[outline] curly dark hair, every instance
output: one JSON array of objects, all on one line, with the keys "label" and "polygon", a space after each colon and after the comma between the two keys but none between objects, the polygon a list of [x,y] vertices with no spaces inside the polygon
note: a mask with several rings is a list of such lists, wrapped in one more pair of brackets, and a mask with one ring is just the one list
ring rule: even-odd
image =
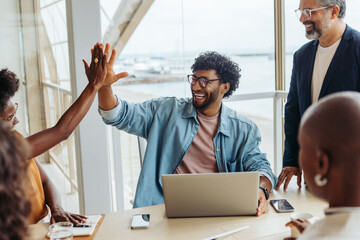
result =
[{"label": "curly dark hair", "polygon": [[193,73],[199,70],[215,70],[220,79],[224,82],[230,82],[230,87],[229,92],[225,93],[224,98],[231,96],[234,91],[238,88],[239,84],[239,80],[241,76],[240,73],[241,69],[239,68],[238,64],[234,62],[229,58],[214,51],[209,51],[199,55],[195,60],[195,61],[191,68]]},{"label": "curly dark hair", "polygon": [[11,131],[5,121],[0,121],[0,214],[0,240],[19,240],[24,239],[27,234],[27,228],[28,224],[27,217],[31,209],[30,203],[24,196],[23,183],[27,167],[26,153],[27,147],[24,142]]},{"label": "curly dark hair", "polygon": [[0,113],[1,115],[4,111],[7,105],[9,99],[15,95],[19,88],[19,80],[16,75],[16,74],[6,68],[5,68],[0,71]]}]

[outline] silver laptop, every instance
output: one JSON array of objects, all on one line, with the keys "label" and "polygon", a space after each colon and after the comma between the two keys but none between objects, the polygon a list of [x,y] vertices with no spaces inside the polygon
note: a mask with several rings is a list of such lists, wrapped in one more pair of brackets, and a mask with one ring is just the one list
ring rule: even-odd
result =
[{"label": "silver laptop", "polygon": [[238,172],[234,173],[217,173],[195,174],[172,174],[162,175],[163,190],[167,217],[187,217],[210,216],[252,215],[255,215],[258,204],[259,176],[259,172]]}]

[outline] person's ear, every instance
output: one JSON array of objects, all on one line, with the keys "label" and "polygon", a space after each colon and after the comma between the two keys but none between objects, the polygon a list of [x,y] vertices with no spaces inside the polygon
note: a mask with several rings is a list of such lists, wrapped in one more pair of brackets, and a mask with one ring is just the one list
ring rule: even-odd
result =
[{"label": "person's ear", "polygon": [[231,83],[227,82],[224,84],[223,85],[221,93],[224,95],[230,90],[230,84]]},{"label": "person's ear", "polygon": [[334,19],[338,17],[340,10],[339,6],[335,5],[334,6],[330,8],[331,14],[331,19]]},{"label": "person's ear", "polygon": [[329,170],[329,156],[327,152],[325,151],[319,150],[317,154],[317,161],[316,172],[321,174],[322,176],[326,176],[328,174]]}]

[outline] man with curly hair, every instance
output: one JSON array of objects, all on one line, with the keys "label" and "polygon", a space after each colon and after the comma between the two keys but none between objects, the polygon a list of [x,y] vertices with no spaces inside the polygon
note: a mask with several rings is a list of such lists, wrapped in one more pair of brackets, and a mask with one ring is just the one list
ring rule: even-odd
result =
[{"label": "man with curly hair", "polygon": [[[148,142],[141,172],[138,182],[134,204],[134,207],[140,207],[164,203],[161,179],[161,174],[206,173],[252,171],[260,172],[260,183],[258,215],[268,212],[268,206],[266,201],[267,195],[275,184],[276,179],[264,154],[260,152],[259,146],[261,139],[259,131],[255,123],[222,104],[222,99],[231,95],[239,85],[240,71],[239,66],[227,57],[215,52],[206,52],[195,59],[192,69],[193,74],[188,75],[188,80],[191,85],[192,98],[181,98],[169,97],[154,99],[137,104],[118,99],[113,93],[111,85],[104,85],[99,91],[99,111],[105,123],[116,127],[129,133],[145,138]],[[106,76],[110,76],[113,72],[108,72]]]},{"label": "man with curly hair", "polygon": [[24,198],[24,192],[23,187],[26,183],[23,181],[25,178],[27,165],[26,158],[26,144],[12,132],[4,121],[0,121],[0,211],[1,215],[0,220],[0,240],[23,240],[27,234],[27,228],[28,224],[27,217],[30,211],[30,203],[27,198]]},{"label": "man with curly hair", "polygon": [[[109,64],[114,62],[116,51],[112,52],[109,62],[108,55],[103,55],[103,44],[96,44],[92,50],[92,61],[89,67],[84,60],[85,70],[89,82],[79,97],[65,113],[60,119],[55,126],[49,128],[27,137],[25,139],[29,146],[29,165],[28,169],[27,180],[30,184],[26,190],[26,194],[30,198],[32,209],[28,219],[31,224],[36,223],[48,214],[48,206],[51,212],[51,222],[68,221],[78,225],[85,217],[80,215],[69,213],[62,208],[60,196],[55,186],[35,158],[37,156],[43,153],[62,141],[67,139],[86,114],[92,104],[97,92],[106,81],[111,81],[106,84],[110,84],[122,77],[127,76],[127,73],[120,73],[111,79],[106,77],[106,69]],[[0,120],[6,120],[10,128],[14,129],[15,125],[19,122],[16,116],[18,105],[14,103],[12,98],[19,88],[19,80],[14,73],[6,69],[0,70]],[[16,131],[13,132],[20,138],[24,137]]]}]

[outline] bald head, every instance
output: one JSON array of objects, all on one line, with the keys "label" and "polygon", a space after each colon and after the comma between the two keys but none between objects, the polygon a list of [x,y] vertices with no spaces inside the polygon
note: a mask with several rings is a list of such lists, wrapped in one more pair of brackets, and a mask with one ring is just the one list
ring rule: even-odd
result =
[{"label": "bald head", "polygon": [[[360,98],[360,94],[355,92],[343,92],[328,96],[322,99],[316,104],[310,107],[303,116],[300,127],[300,131],[301,131],[312,139],[313,144],[323,150],[329,153],[334,161],[340,161],[342,165],[346,162],[348,162],[354,166],[360,163]],[[334,162],[334,164],[338,164],[338,162]]]},{"label": "bald head", "polygon": [[[358,174],[360,167],[360,94],[353,92],[343,92],[335,94],[329,95],[310,107],[304,115],[301,121],[299,132],[299,143],[300,147],[299,156],[300,165],[304,172],[305,181],[312,192],[319,197],[323,198],[329,202],[330,206],[360,206],[360,188],[357,186],[360,181],[360,174]],[[325,185],[319,185],[315,179],[317,175],[326,180]]]}]

